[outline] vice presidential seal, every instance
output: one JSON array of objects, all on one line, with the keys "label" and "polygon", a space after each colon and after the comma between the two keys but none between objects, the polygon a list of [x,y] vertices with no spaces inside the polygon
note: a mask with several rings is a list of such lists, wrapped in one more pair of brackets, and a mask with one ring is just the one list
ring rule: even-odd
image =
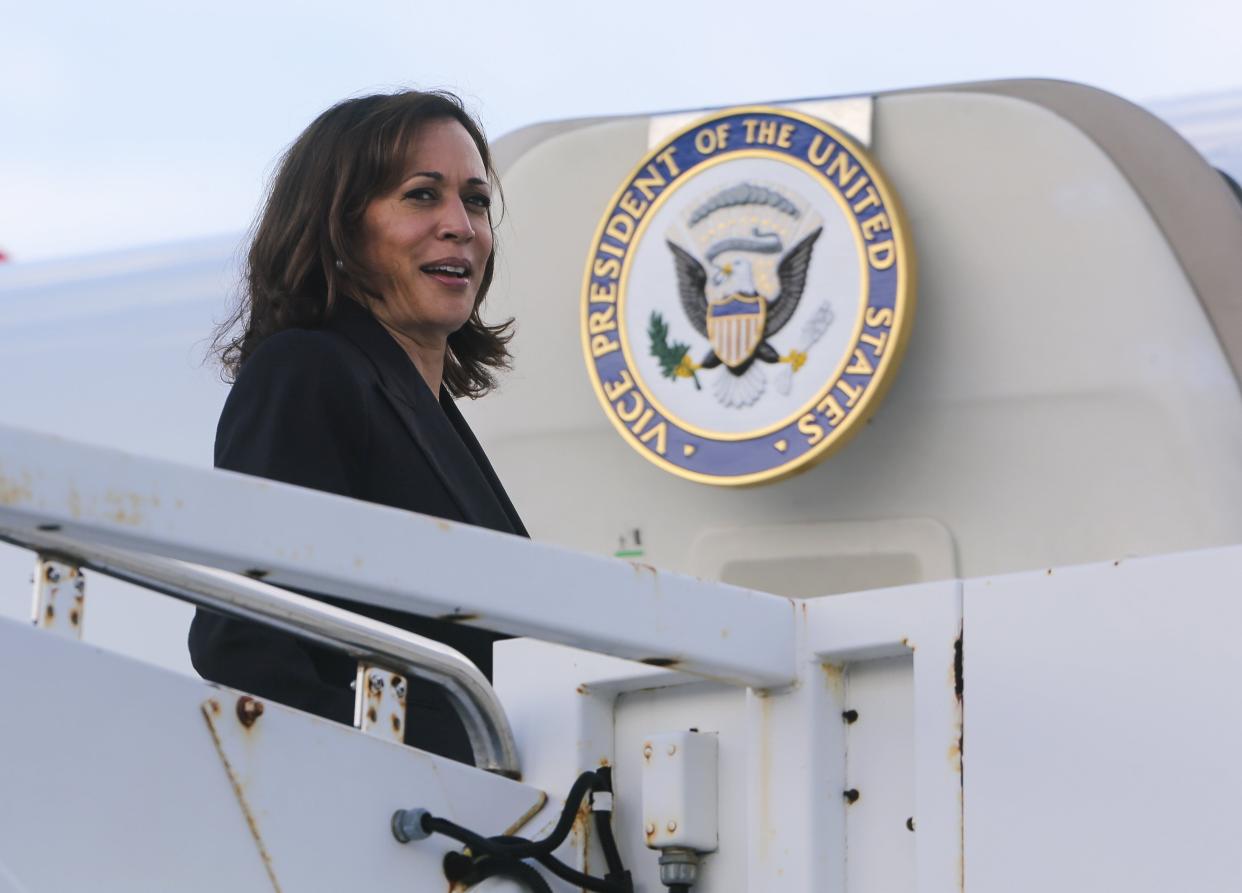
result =
[{"label": "vice presidential seal", "polygon": [[721,111],[685,130],[651,152],[616,193],[595,235],[585,275],[581,325],[588,369],[605,412],[628,443],[660,467],[695,481],[726,485],[750,484],[786,476],[831,453],[873,412],[900,360],[913,312],[912,260],[900,209],[876,167],[850,138],[822,121],[785,110],[755,107]]}]

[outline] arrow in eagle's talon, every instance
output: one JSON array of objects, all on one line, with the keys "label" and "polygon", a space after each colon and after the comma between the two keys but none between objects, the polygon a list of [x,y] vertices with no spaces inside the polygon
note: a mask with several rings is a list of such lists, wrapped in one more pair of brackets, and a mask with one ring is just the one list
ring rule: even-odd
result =
[{"label": "arrow in eagle's talon", "polygon": [[805,363],[807,359],[807,355],[804,351],[792,350],[785,356],[780,358],[780,362],[785,363],[789,363],[793,372],[797,372]]}]

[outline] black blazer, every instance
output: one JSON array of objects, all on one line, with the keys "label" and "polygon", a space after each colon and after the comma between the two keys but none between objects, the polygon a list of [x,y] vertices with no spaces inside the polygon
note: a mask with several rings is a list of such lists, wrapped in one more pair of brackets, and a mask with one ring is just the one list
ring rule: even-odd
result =
[{"label": "black blazer", "polygon": [[[478,442],[444,390],[437,401],[402,348],[365,309],[346,298],[321,329],[288,329],[266,339],[246,361],[232,388],[219,421],[215,445],[215,466],[523,536],[527,533]],[[261,626],[198,610],[190,628],[189,647],[194,666],[203,677],[345,723],[353,722],[355,662],[346,656]],[[406,743],[466,762],[473,762],[468,737],[445,699],[434,686],[410,679]],[[325,597],[324,600],[437,640],[463,652],[491,678],[491,644],[501,637],[480,629]]]}]

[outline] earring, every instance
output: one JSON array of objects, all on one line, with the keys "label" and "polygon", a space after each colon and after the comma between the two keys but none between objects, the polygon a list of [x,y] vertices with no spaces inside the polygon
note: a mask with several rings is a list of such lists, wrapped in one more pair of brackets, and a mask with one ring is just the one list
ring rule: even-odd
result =
[{"label": "earring", "polygon": [[335,268],[339,271],[344,269],[344,265],[343,260],[337,258],[334,263]]}]

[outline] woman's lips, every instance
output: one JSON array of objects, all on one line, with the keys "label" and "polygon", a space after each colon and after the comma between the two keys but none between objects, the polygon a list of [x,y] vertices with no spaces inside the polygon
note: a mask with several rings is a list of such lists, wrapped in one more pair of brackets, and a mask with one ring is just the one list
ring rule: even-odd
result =
[{"label": "woman's lips", "polygon": [[463,259],[454,257],[441,259],[421,266],[420,271],[446,286],[453,288],[461,288],[470,284],[472,271],[470,263]]},{"label": "woman's lips", "polygon": [[443,285],[450,288],[459,288],[463,289],[469,286],[471,279],[467,276],[458,276],[450,274],[422,271],[427,275],[434,280]]}]

